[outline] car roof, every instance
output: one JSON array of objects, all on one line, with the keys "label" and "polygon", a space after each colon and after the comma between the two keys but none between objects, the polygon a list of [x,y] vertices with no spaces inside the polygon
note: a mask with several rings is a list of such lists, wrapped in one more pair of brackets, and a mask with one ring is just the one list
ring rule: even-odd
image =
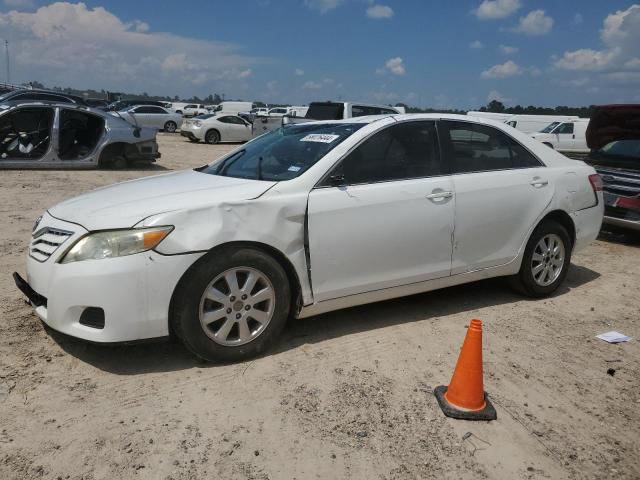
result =
[{"label": "car roof", "polygon": [[312,120],[304,123],[333,124],[337,123],[352,124],[369,124],[387,118],[391,118],[397,121],[416,120],[423,119],[428,120],[445,119],[463,121],[473,121],[477,123],[483,123],[491,125],[499,124],[500,125],[505,125],[501,122],[497,122],[493,119],[464,115],[440,113],[413,113],[409,114],[397,114],[375,115],[354,117],[345,119],[335,120],[326,120],[316,121]]},{"label": "car roof", "polygon": [[25,101],[17,100],[12,101],[8,100],[0,104],[9,107],[6,109],[12,109],[21,106],[26,106],[41,107],[43,106],[65,108],[75,110],[88,111],[97,114],[104,115],[107,113],[102,110],[87,106],[87,105],[68,103],[40,100],[29,100]]}]

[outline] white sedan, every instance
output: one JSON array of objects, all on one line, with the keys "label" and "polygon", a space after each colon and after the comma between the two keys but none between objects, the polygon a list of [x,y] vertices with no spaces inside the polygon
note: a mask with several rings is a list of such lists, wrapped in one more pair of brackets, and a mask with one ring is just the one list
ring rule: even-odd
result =
[{"label": "white sedan", "polygon": [[93,342],[119,342],[167,336],[171,330],[200,358],[221,361],[242,360],[259,354],[275,343],[289,316],[300,318],[353,306],[504,275],[523,293],[536,298],[552,294],[565,279],[572,255],[596,238],[604,215],[600,177],[582,161],[571,160],[507,125],[468,116],[431,114],[372,117],[291,125],[257,138],[211,164],[199,168],[125,182],[76,197],[50,208],[34,226],[27,262],[27,279],[14,274],[18,286],[29,298],[38,316],[53,329]]},{"label": "white sedan", "polygon": [[119,116],[135,126],[156,128],[171,133],[175,132],[182,124],[182,115],[159,106],[149,105],[138,105],[122,111],[116,112],[109,112],[115,116]]},{"label": "white sedan", "polygon": [[218,115],[210,114],[206,114],[190,119],[185,120],[181,130],[181,135],[186,137],[193,142],[197,142],[202,140],[210,144],[214,144],[222,142],[246,142],[252,138],[252,124],[236,115],[228,115],[222,114]]}]

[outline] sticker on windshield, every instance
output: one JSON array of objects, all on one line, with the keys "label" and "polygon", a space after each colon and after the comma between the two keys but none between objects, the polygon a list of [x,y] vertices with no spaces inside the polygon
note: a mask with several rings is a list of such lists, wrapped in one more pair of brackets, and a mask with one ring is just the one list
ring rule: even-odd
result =
[{"label": "sticker on windshield", "polygon": [[331,143],[340,137],[339,135],[327,134],[309,134],[304,137],[299,141],[308,142]]},{"label": "sticker on windshield", "polygon": [[301,167],[297,166],[290,166],[288,169],[288,171],[295,172],[297,172],[301,170]]}]

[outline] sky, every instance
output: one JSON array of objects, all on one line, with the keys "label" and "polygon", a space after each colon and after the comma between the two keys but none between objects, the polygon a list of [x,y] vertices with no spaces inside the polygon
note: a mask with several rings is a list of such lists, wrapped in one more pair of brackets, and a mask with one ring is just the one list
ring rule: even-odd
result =
[{"label": "sky", "polygon": [[[474,109],[495,98],[508,105],[575,106],[610,103],[640,103],[640,2],[617,0],[269,0],[193,0],[177,2],[154,0],[110,0],[54,3],[35,0],[0,0],[0,39],[9,41],[12,82],[39,81],[48,86],[64,86],[187,97],[217,93],[229,98],[273,103],[304,104],[316,100],[362,101],[389,104],[400,102],[422,107]],[[0,82],[6,79],[4,56],[0,56]]]}]

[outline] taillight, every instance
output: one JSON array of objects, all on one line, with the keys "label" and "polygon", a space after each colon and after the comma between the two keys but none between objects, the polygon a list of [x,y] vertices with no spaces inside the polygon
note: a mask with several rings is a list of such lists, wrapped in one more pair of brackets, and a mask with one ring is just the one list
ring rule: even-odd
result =
[{"label": "taillight", "polygon": [[619,197],[616,201],[615,206],[617,207],[624,208],[632,210],[640,211],[640,198]]},{"label": "taillight", "polygon": [[594,192],[598,192],[603,190],[603,183],[601,178],[599,174],[593,174],[588,176],[588,178]]}]

